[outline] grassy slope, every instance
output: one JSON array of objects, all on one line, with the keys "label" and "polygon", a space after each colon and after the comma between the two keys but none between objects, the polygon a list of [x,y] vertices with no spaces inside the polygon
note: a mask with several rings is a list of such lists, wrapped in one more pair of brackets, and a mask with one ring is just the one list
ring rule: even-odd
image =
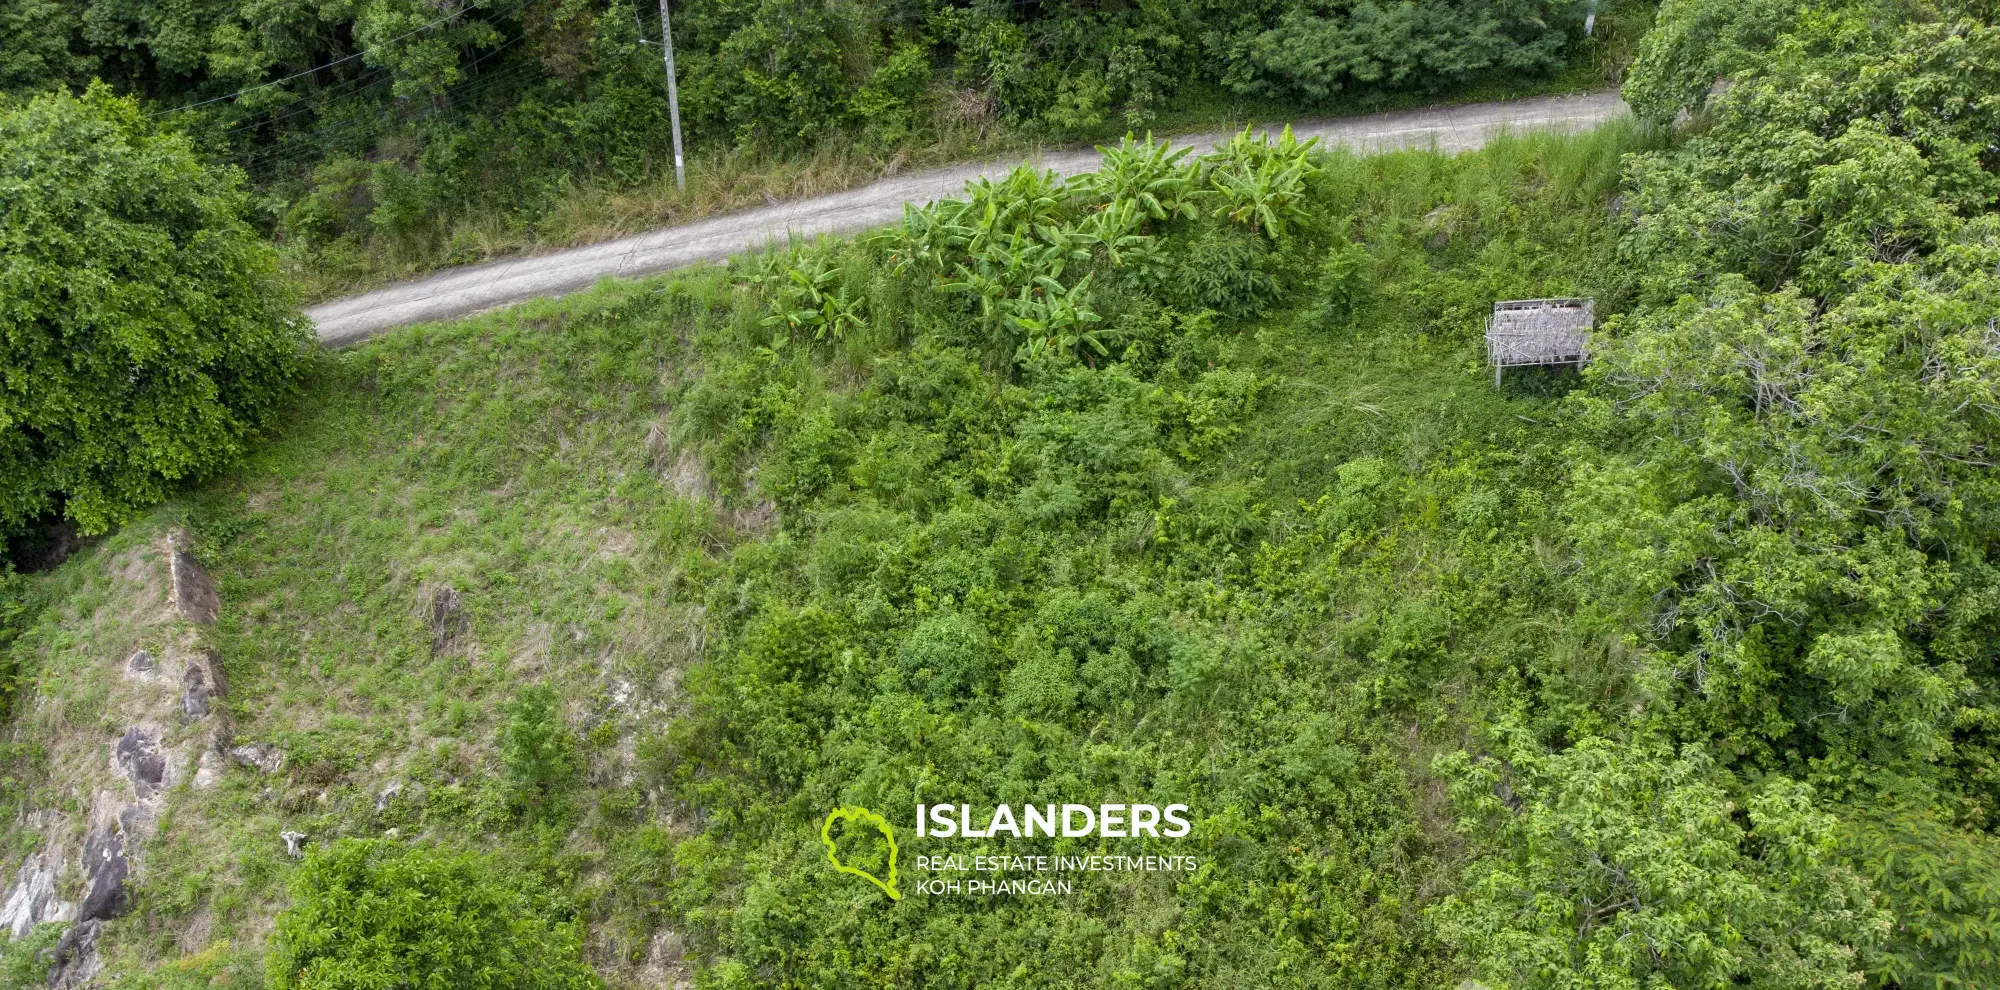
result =
[{"label": "grassy slope", "polygon": [[[756,356],[761,308],[725,271],[703,270],[391,336],[329,358],[287,429],[240,472],[170,505],[45,579],[73,618],[112,602],[97,572],[162,526],[184,520],[198,535],[224,594],[223,649],[240,737],[283,744],[290,761],[278,779],[235,769],[214,792],[179,794],[146,863],[140,910],[116,926],[111,958],[140,985],[224,970],[252,972],[288,871],[276,833],[419,836],[490,849],[569,884],[595,924],[595,961],[620,980],[657,980],[658,951],[683,938],[736,975],[934,972],[1004,975],[1032,948],[1075,980],[1180,972],[1208,984],[1279,981],[1417,985],[1444,964],[1416,909],[1449,887],[1457,840],[1426,766],[1430,752],[1461,745],[1480,707],[1548,682],[1579,696],[1549,699],[1586,721],[1619,689],[1598,636],[1566,628],[1548,507],[1566,433],[1555,419],[1564,378],[1526,376],[1496,395],[1476,347],[1479,314],[1492,297],[1595,293],[1604,312],[1621,304],[1605,204],[1628,131],[1569,140],[1508,141],[1458,160],[1417,152],[1335,164],[1353,180],[1355,227],[1374,258],[1374,302],[1350,325],[1324,318],[1309,291],[1251,325],[1224,324],[1209,356],[1268,382],[1243,431],[1164,469],[1173,507],[1037,535],[1009,522],[979,544],[1026,567],[994,614],[1019,614],[1060,593],[1150,595],[1176,635],[1225,647],[1222,666],[1091,721],[1069,720],[1030,740],[973,710],[938,714],[952,749],[939,762],[991,770],[962,799],[990,802],[1023,759],[1096,788],[1141,780],[1197,797],[1201,854],[1220,865],[1181,891],[1153,880],[1101,884],[1071,905],[940,911],[906,899],[893,917],[856,910],[855,892],[812,869],[814,808],[848,784],[830,777],[854,759],[908,760],[898,742],[874,750],[846,715],[821,764],[800,789],[719,807],[668,799],[764,793],[746,781],[689,782],[645,742],[727,680],[759,613],[814,607],[868,625],[829,559],[873,517],[900,538],[943,539],[953,516],[842,487],[788,508],[783,524],[735,484],[759,459],[675,408],[705,379],[752,378],[788,392],[792,409],[855,408],[876,358],[905,350],[909,328],[884,322],[837,353]],[[558,686],[589,764],[581,787],[539,824],[517,820],[500,793],[494,739],[500,703],[531,680]],[[464,591],[473,620],[470,651],[433,658],[417,597],[433,581]],[[46,696],[72,691],[64,673],[103,647],[68,622],[31,633]],[[1323,522],[1354,485],[1341,468],[1372,457],[1384,467],[1370,525],[1350,533]],[[856,646],[882,655],[928,607],[903,600]],[[854,428],[894,447],[893,423]],[[961,510],[1002,512],[999,496]]]}]

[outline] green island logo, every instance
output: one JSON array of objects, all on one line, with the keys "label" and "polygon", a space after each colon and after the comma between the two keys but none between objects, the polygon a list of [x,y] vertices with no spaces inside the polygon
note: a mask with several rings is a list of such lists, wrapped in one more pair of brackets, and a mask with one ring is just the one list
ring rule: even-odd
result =
[{"label": "green island logo", "polygon": [[[838,872],[850,874],[866,879],[881,889],[892,899],[899,900],[902,896],[897,887],[897,846],[892,827],[886,819],[864,807],[851,806],[838,808],[827,814],[819,834],[826,848],[828,860]],[[888,874],[886,882],[865,870],[842,863],[831,832],[836,822],[844,820],[875,826],[888,842]]]}]

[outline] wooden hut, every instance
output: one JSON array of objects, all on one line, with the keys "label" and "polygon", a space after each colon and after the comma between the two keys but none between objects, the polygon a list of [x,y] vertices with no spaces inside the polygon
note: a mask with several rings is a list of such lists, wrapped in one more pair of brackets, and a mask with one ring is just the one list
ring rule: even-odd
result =
[{"label": "wooden hut", "polygon": [[1506,367],[1530,365],[1583,364],[1587,359],[1589,335],[1593,325],[1593,298],[1551,298],[1496,302],[1487,321],[1485,335],[1490,363],[1494,366],[1496,388]]}]

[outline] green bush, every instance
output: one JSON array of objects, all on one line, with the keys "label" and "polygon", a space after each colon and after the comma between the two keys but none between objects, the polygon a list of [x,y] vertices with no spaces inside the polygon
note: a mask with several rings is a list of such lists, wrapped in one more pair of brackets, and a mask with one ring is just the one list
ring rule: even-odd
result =
[{"label": "green bush", "polygon": [[581,990],[601,986],[594,972],[580,959],[582,927],[557,901],[515,866],[486,856],[368,840],[344,839],[309,854],[291,885],[292,904],[277,919],[268,973],[276,990],[375,990],[379,988],[450,988],[454,990]]},{"label": "green bush", "polygon": [[163,496],[171,482],[210,474],[243,453],[247,439],[284,403],[300,373],[310,334],[276,276],[275,254],[242,219],[245,201],[236,172],[205,168],[184,136],[156,131],[135,103],[94,86],[81,98],[58,92],[0,110],[0,330],[0,529],[59,512],[90,533],[101,532]]},{"label": "green bush", "polygon": [[1284,12],[1269,29],[1242,33],[1230,47],[1226,81],[1237,92],[1294,95],[1322,101],[1346,89],[1434,89],[1480,71],[1546,72],[1558,67],[1560,52],[1579,28],[1577,5],[1553,0],[1508,4],[1467,2],[1383,3],[1367,1],[1340,5],[1336,16],[1322,16],[1323,5],[1300,5]]},{"label": "green bush", "polygon": [[555,811],[552,806],[572,784],[579,764],[574,742],[563,720],[559,698],[551,687],[539,684],[526,687],[506,706],[506,718],[500,730],[499,743],[508,788],[518,808],[529,814]]}]

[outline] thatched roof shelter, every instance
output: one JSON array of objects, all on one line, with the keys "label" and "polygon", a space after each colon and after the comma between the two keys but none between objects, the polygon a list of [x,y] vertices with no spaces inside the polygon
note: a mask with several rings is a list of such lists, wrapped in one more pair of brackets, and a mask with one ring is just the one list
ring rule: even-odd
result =
[{"label": "thatched roof shelter", "polygon": [[1593,325],[1593,300],[1587,297],[1497,301],[1488,319],[1485,334],[1490,362],[1494,367],[1497,387],[1504,367],[1528,365],[1581,364],[1587,359],[1589,333]]}]

